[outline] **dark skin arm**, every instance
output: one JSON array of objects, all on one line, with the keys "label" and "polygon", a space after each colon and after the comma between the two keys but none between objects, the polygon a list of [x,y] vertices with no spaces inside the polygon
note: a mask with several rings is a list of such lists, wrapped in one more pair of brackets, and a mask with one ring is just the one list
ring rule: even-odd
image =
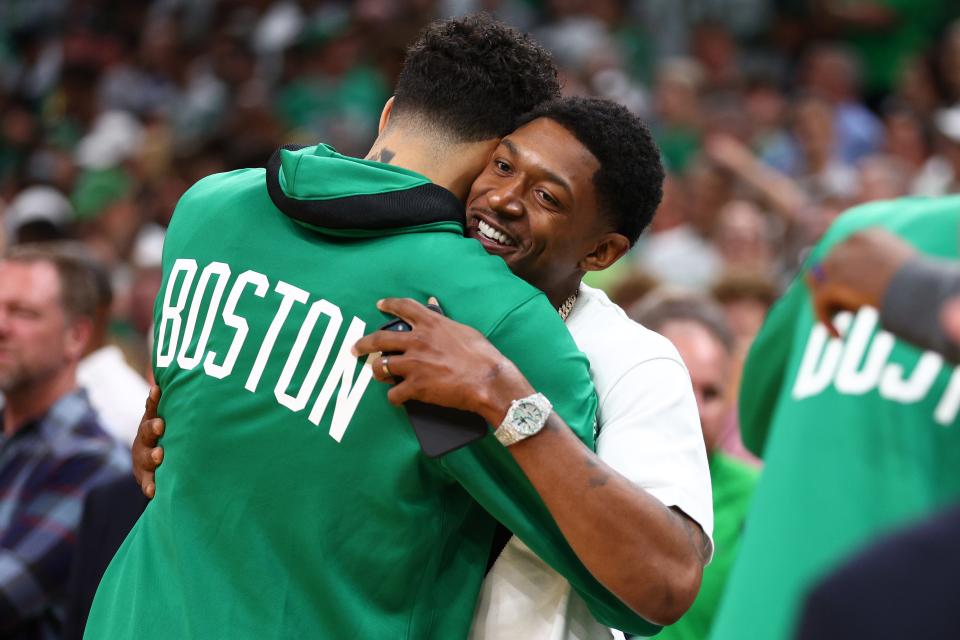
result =
[{"label": "dark skin arm", "polygon": [[816,315],[835,338],[840,336],[832,322],[833,315],[842,311],[854,312],[862,306],[881,307],[884,296],[895,274],[917,252],[912,247],[887,231],[877,228],[855,233],[832,248],[820,265],[820,275],[808,274],[807,283],[811,290]]},{"label": "dark skin arm", "polygon": [[[675,622],[695,600],[710,545],[700,526],[679,511],[665,507],[660,501],[613,470],[583,444],[555,413],[540,433],[507,448],[542,498],[574,552],[596,579],[648,621],[664,625]],[[512,401],[536,392],[520,371],[477,331],[435,313],[410,299],[389,299],[377,304],[382,311],[400,317],[413,326],[411,333],[380,331],[362,338],[353,349],[359,355],[380,352],[396,352],[403,355],[389,356],[389,370],[403,381],[389,389],[388,400],[399,405],[411,399],[477,412],[491,425],[500,425]],[[376,379],[390,383],[378,362],[373,367]]]},{"label": "dark skin arm", "polygon": [[157,413],[157,409],[161,395],[160,386],[152,385],[146,402],[144,414],[141,420],[131,451],[133,474],[145,497],[152,499],[155,494],[155,470],[163,460],[163,451],[157,444],[164,431],[164,423]]},{"label": "dark skin arm", "polygon": [[[594,577],[637,613],[653,623],[665,625],[675,622],[691,605],[699,589],[703,568],[709,556],[710,543],[700,526],[680,511],[669,508],[615,471],[583,445],[555,413],[540,433],[508,448],[546,504],[572,549]],[[388,390],[388,399],[397,405],[412,399],[478,412],[491,425],[500,425],[512,400],[535,392],[524,375],[477,331],[444,317],[411,300],[387,300],[379,307],[385,312],[401,317],[415,328],[411,333],[378,332],[360,339],[354,350],[359,354],[387,351],[404,353],[389,359],[389,370],[404,380]],[[154,471],[162,460],[162,449],[156,446],[164,426],[155,414],[160,390],[154,386],[133,449],[134,473],[145,495],[151,499],[155,492]],[[378,362],[372,367],[378,380],[393,383],[386,378]]]}]

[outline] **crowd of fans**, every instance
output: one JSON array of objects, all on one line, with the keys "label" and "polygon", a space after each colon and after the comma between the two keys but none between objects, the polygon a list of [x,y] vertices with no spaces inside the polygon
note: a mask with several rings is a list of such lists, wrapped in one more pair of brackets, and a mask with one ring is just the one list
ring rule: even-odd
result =
[{"label": "crowd of fans", "polygon": [[668,171],[663,200],[650,230],[619,266],[588,279],[638,318],[651,318],[650,291],[678,286],[699,296],[672,310],[707,332],[701,336],[673,317],[677,341],[708,345],[683,356],[691,364],[712,345],[719,365],[690,366],[710,447],[757,464],[738,442],[734,407],[741,362],[767,311],[799,268],[807,251],[840,212],[860,203],[902,196],[960,193],[960,5],[946,0],[466,0],[156,0],[147,3],[112,0],[8,0],[0,4],[0,213],[3,247],[34,240],[77,239],[105,266],[113,289],[109,341],[121,346],[127,362],[149,379],[149,337],[165,227],[182,192],[206,174],[263,164],[279,144],[327,142],[345,155],[361,154],[375,136],[380,111],[399,72],[404,49],[423,25],[435,18],[486,10],[532,34],[554,52],[567,94],[606,97],[624,104],[651,125]]},{"label": "crowd of fans", "polygon": [[960,11],[950,2],[707,0],[680,3],[658,0],[362,0],[358,2],[233,0],[122,2],[104,0],[32,2],[13,0],[0,5],[0,200],[7,243],[47,237],[78,236],[110,268],[115,289],[112,335],[138,370],[147,370],[147,342],[164,228],[181,193],[200,177],[215,172],[263,164],[278,144],[326,141],[345,154],[360,154],[374,136],[381,107],[399,71],[404,47],[430,18],[487,10],[531,33],[555,52],[567,93],[603,96],[624,103],[652,125],[669,171],[665,199],[653,225],[628,260],[596,282],[626,308],[659,282],[711,293],[727,310],[741,352],[809,247],[840,211],[861,202],[909,194],[935,195],[960,190],[960,23],[950,23]]}]

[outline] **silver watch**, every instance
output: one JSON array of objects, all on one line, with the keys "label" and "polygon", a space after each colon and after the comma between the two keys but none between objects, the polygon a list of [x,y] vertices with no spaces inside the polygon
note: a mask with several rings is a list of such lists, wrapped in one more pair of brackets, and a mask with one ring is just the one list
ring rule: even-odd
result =
[{"label": "silver watch", "polygon": [[504,419],[494,433],[499,442],[505,446],[509,446],[513,444],[538,433],[544,426],[552,411],[552,405],[543,394],[537,393],[530,396],[515,400],[511,404]]}]

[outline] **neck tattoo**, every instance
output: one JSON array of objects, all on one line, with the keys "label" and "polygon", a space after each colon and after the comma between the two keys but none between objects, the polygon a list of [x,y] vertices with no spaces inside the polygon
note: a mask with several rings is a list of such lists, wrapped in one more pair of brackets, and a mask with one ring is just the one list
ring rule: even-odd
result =
[{"label": "neck tattoo", "polygon": [[557,310],[562,320],[565,322],[572,310],[578,298],[579,290],[569,297],[559,306]]},{"label": "neck tattoo", "polygon": [[383,148],[372,155],[370,159],[382,163],[389,164],[395,155],[394,151],[388,148]]}]

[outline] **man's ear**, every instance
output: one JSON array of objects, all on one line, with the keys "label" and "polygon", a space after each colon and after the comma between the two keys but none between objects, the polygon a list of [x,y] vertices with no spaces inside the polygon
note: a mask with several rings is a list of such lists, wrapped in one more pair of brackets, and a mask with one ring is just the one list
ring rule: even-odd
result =
[{"label": "man's ear", "polygon": [[81,359],[93,337],[93,323],[92,319],[85,317],[79,317],[71,321],[66,329],[65,346],[65,350],[68,360],[77,362]]},{"label": "man's ear", "polygon": [[378,128],[378,135],[382,134],[388,123],[394,104],[395,96],[391,96],[384,105],[380,118]]},{"label": "man's ear", "polygon": [[615,232],[608,232],[601,237],[591,252],[582,259],[578,265],[579,269],[584,272],[605,270],[611,266],[625,254],[630,248],[630,242],[626,236]]}]

